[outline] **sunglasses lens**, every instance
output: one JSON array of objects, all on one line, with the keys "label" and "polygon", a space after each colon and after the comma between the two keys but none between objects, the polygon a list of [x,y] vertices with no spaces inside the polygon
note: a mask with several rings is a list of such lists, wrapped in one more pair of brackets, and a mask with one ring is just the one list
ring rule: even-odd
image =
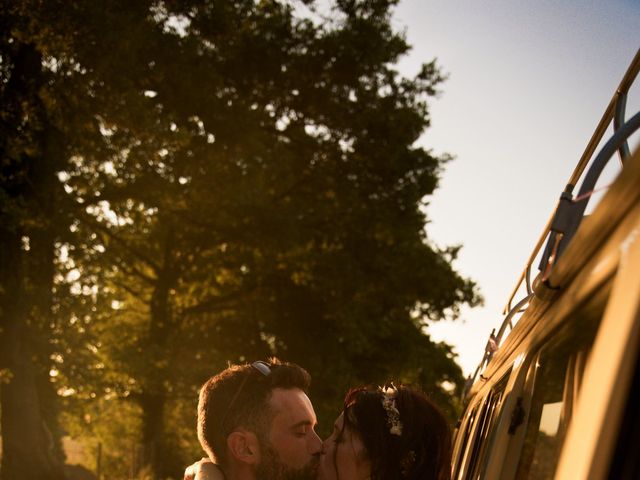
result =
[{"label": "sunglasses lens", "polygon": [[263,375],[265,376],[269,376],[271,372],[271,368],[270,364],[267,363],[262,361],[257,361],[252,364],[252,367]]}]

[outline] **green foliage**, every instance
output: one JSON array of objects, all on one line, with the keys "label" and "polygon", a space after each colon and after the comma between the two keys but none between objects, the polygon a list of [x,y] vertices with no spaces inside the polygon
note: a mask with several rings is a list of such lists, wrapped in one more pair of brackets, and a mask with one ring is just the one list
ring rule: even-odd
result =
[{"label": "green foliage", "polygon": [[[48,327],[38,329],[42,370],[55,369],[53,383],[64,400],[64,425],[91,450],[98,441],[104,446],[103,468],[112,476],[126,475],[131,467],[119,462],[135,441],[142,445],[141,464],[148,463],[154,478],[176,477],[197,453],[193,417],[198,386],[228,363],[275,355],[307,367],[314,379],[312,395],[322,421],[330,425],[349,386],[392,379],[420,385],[453,415],[463,378],[448,345],[434,343],[427,334],[429,322],[458,315],[460,306],[481,301],[475,285],[452,268],[458,247],[440,248],[427,239],[424,201],[434,192],[446,158],[414,145],[429,123],[427,100],[444,80],[434,62],[425,65],[414,79],[401,77],[393,66],[410,47],[391,24],[393,0],[337,1],[328,14],[314,2],[169,0],[161,2],[33,2],[22,0],[0,10],[8,28],[1,37],[2,143],[1,209],[8,226],[31,239],[39,223],[53,224],[48,233],[51,261]],[[22,49],[36,54],[34,88],[23,88],[23,102],[7,96]],[[47,211],[30,197],[29,161],[45,164]]]},{"label": "green foliage", "polygon": [[130,478],[130,473],[134,471],[140,455],[140,445],[139,436],[141,412],[135,403],[126,401],[120,401],[116,396],[97,397],[91,401],[70,396],[65,399],[64,405],[63,422],[67,430],[67,435],[76,441],[82,455],[74,459],[91,471],[96,472],[98,465],[98,452],[100,452],[100,468],[107,478]]}]

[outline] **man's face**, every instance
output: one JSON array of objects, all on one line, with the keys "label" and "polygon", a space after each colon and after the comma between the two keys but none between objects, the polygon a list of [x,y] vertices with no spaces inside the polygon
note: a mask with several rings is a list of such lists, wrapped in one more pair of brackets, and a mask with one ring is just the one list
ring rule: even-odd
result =
[{"label": "man's face", "polygon": [[262,442],[260,463],[256,466],[256,478],[263,480],[311,480],[316,479],[320,455],[322,451],[322,441],[315,432],[317,421],[311,402],[304,392],[298,389],[284,389],[278,388],[273,390],[269,403],[273,416],[266,442]]}]

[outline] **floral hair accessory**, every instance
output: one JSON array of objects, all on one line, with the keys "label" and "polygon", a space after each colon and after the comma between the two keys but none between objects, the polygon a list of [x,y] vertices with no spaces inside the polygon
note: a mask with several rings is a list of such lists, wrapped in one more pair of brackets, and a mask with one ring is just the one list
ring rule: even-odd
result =
[{"label": "floral hair accessory", "polygon": [[382,404],[387,416],[387,423],[389,427],[389,431],[391,435],[401,436],[402,432],[402,423],[399,417],[399,411],[396,405],[397,388],[392,383],[389,386],[379,387],[379,390],[382,394]]},{"label": "floral hair accessory", "polygon": [[410,450],[405,456],[401,462],[401,473],[403,477],[408,477],[414,464],[416,459],[416,455],[414,450]]}]

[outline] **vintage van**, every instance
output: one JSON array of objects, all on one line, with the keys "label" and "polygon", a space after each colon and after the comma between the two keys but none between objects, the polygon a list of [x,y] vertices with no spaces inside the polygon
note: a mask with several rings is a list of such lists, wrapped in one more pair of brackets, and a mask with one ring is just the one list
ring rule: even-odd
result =
[{"label": "vintage van", "polygon": [[[569,480],[592,479],[640,479],[640,151],[629,153],[628,139],[640,126],[640,112],[625,120],[625,106],[627,94],[640,68],[640,49],[631,64],[567,185],[509,300],[502,325],[491,334],[484,356],[465,395],[465,409],[456,429],[452,470],[453,479],[554,479]],[[583,214],[606,162],[618,156],[623,168],[590,215]],[[615,134],[605,142],[601,141],[611,123]],[[530,281],[533,264],[539,258],[538,275]],[[518,292],[523,298],[512,306]],[[580,180],[580,189],[573,193]]]}]

